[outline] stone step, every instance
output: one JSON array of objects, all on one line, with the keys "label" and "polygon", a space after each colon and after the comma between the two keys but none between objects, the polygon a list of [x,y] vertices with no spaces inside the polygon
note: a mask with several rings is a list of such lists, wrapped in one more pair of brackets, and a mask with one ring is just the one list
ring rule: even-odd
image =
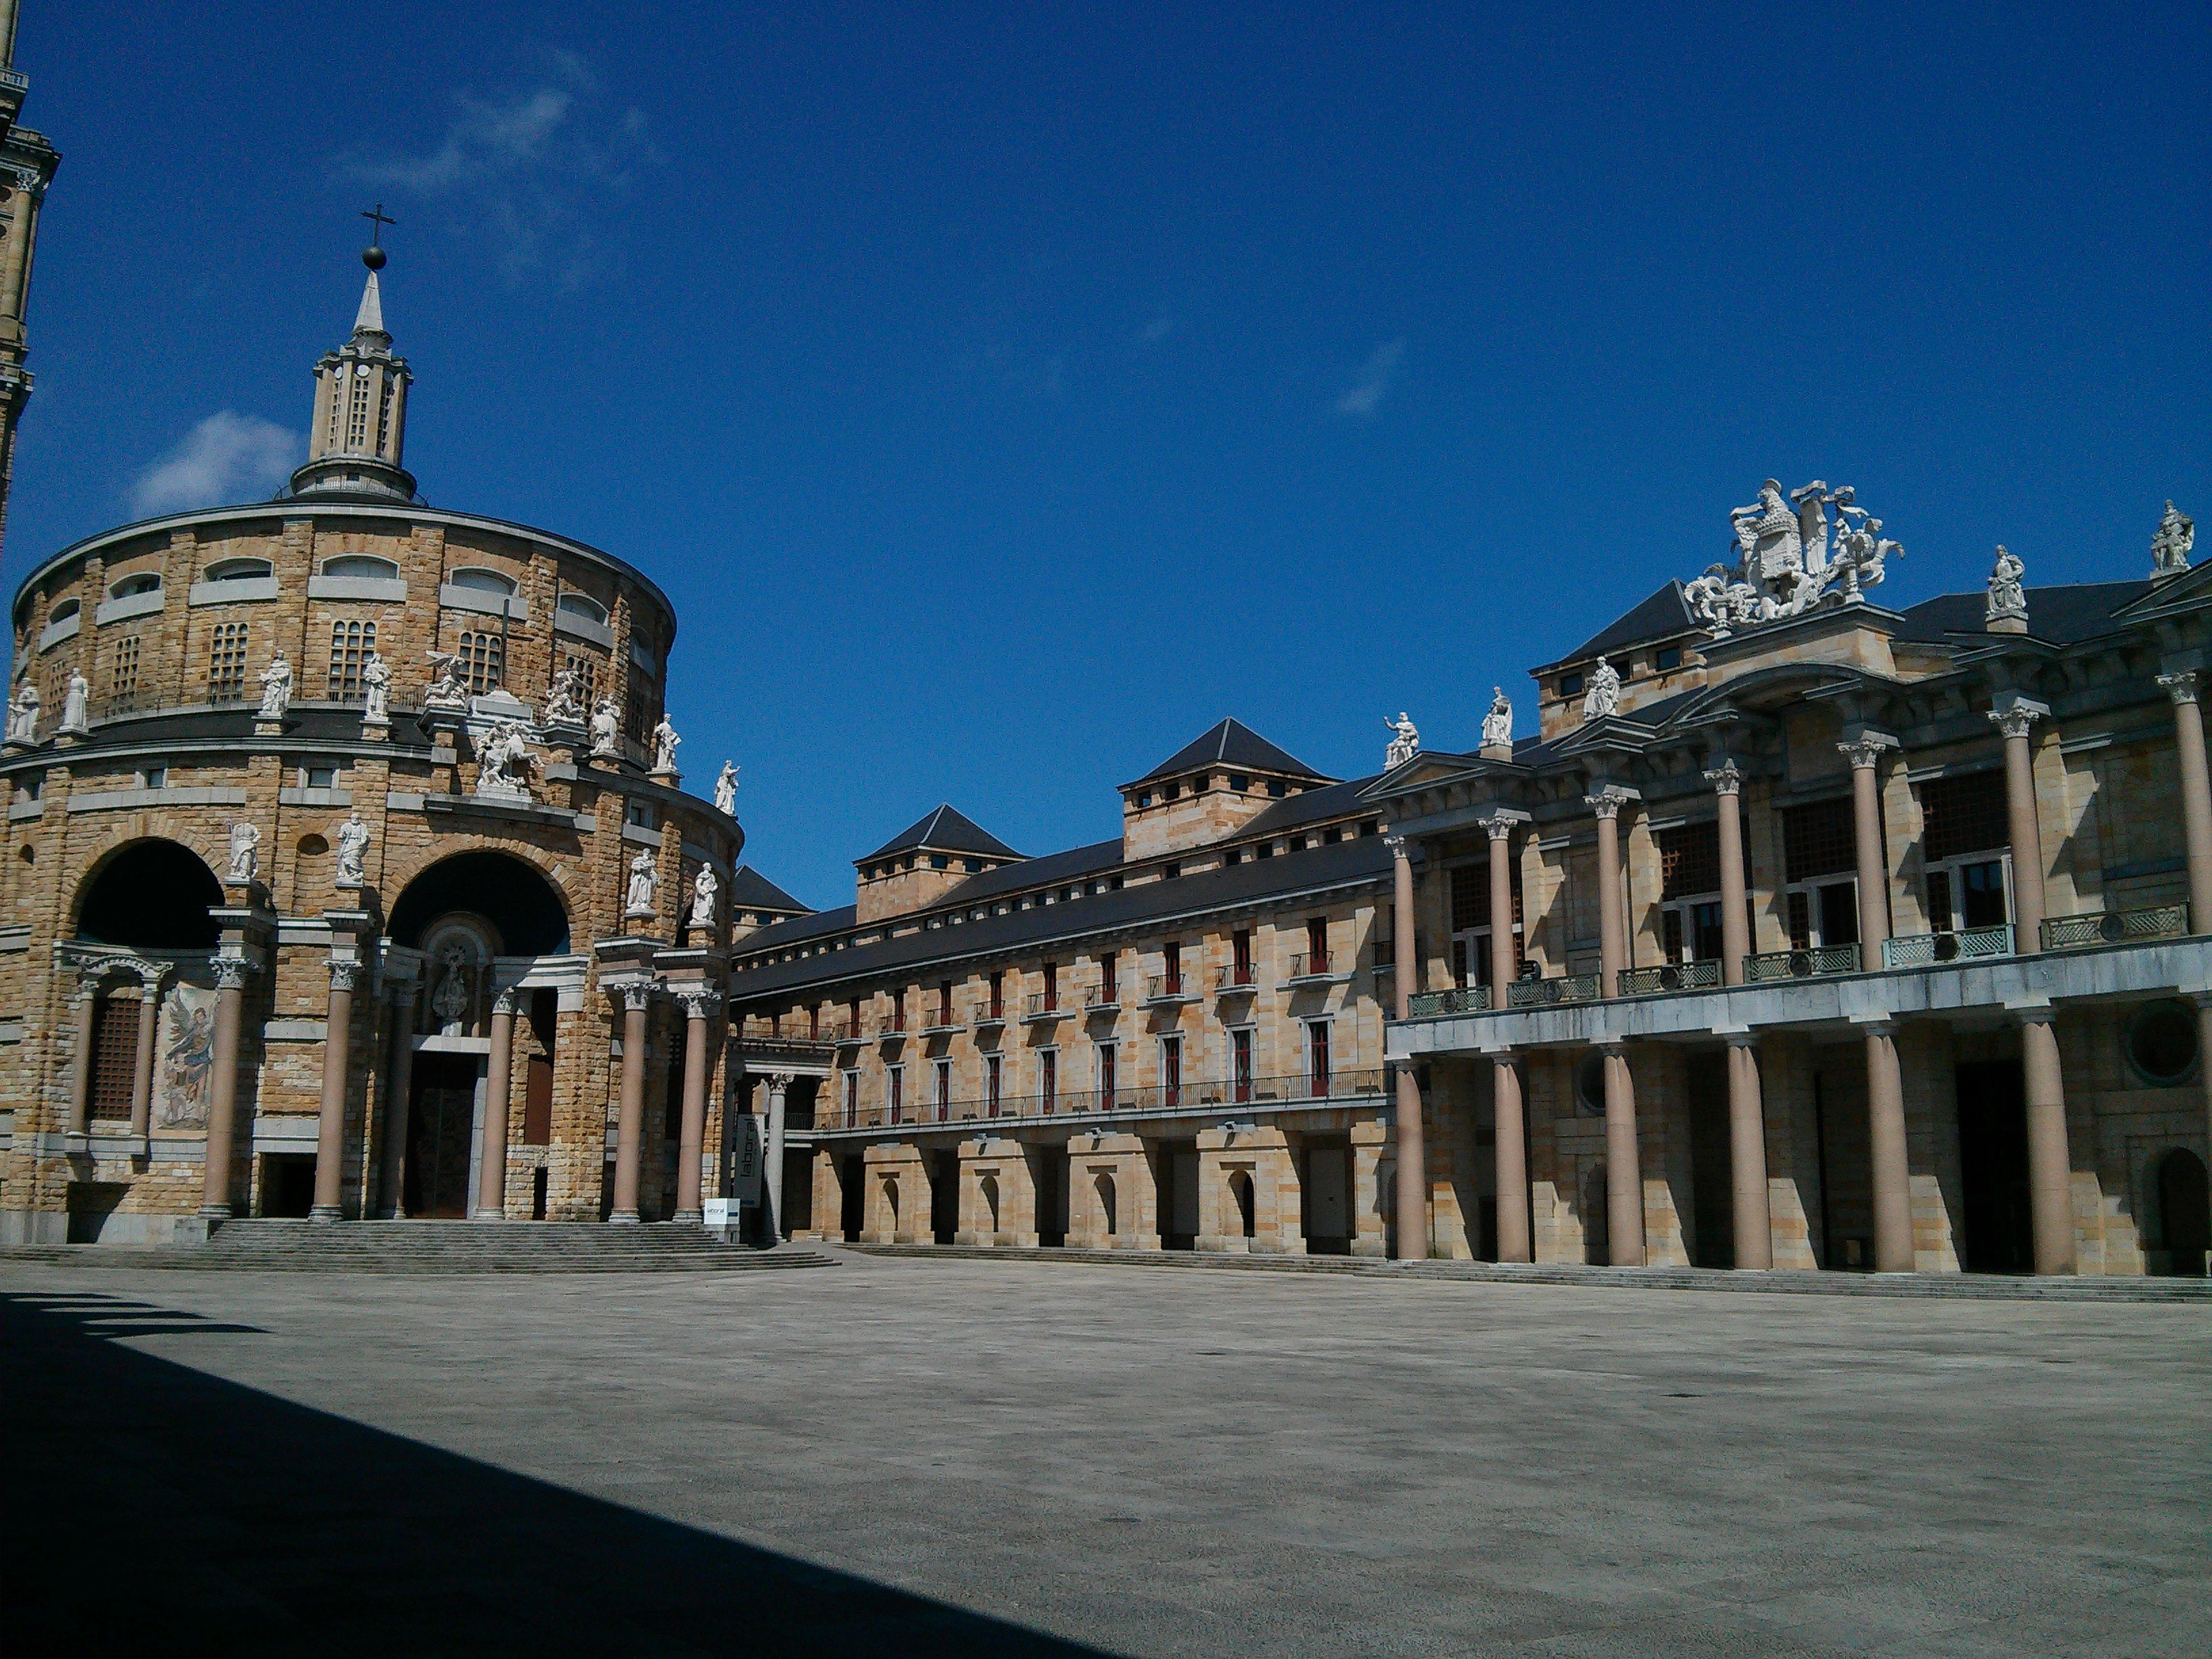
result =
[{"label": "stone step", "polygon": [[426,1221],[314,1223],[302,1220],[255,1218],[225,1223],[204,1243],[146,1248],[91,1245],[20,1246],[0,1250],[0,1261],[179,1269],[444,1273],[690,1272],[775,1270],[836,1265],[835,1257],[789,1244],[767,1250],[725,1243],[696,1224],[668,1223],[613,1227],[603,1224]]}]

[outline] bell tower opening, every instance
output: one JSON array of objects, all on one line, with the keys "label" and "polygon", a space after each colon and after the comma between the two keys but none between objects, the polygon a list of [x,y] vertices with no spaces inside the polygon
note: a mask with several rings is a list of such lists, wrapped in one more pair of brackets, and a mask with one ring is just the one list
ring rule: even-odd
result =
[{"label": "bell tower opening", "polygon": [[[319,360],[307,461],[294,473],[283,498],[323,498],[416,501],[415,478],[403,466],[405,410],[411,376],[405,359],[396,356],[383,319],[379,274],[388,258],[374,238],[361,257],[368,272],[349,340]],[[380,206],[372,215],[378,235],[387,222]]]}]

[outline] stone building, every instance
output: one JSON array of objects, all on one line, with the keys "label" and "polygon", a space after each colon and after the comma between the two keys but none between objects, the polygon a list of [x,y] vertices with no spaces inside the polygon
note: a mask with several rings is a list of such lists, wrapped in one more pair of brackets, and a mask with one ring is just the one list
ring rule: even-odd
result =
[{"label": "stone building", "polygon": [[88,538],[38,564],[13,601],[14,669],[0,777],[8,792],[0,908],[0,1238],[164,1241],[232,1213],[348,1218],[412,1215],[628,1220],[697,1214],[728,1166],[717,1069],[732,895],[758,920],[768,900],[736,866],[744,836],[728,809],[684,793],[663,698],[677,617],[654,583],[623,561],[557,534],[426,504],[402,459],[411,372],[384,326],[376,247],[351,337],[316,363],[309,459],[274,501],[167,515]]},{"label": "stone building", "polygon": [[16,0],[0,0],[0,536],[4,534],[8,497],[13,477],[17,428],[32,389],[33,377],[27,368],[28,300],[40,217],[45,196],[62,158],[45,136],[20,124],[19,118],[28,91],[28,77],[15,68],[15,42],[20,9]]},{"label": "stone building", "polygon": [[1846,489],[1768,486],[1734,518],[1739,562],[1663,588],[1569,655],[1533,670],[1540,730],[1518,738],[1502,691],[1467,752],[1425,752],[1404,717],[1382,775],[1333,782],[1230,721],[1124,789],[1119,839],[1026,860],[946,807],[860,860],[854,905],[769,926],[741,943],[731,978],[744,1065],[769,1077],[770,1116],[788,1123],[781,1196],[788,1228],[817,1237],[1808,1268],[2129,1273],[2206,1271],[2207,1028],[2212,991],[2212,799],[2197,695],[2211,641],[2212,576],[2189,568],[2193,526],[2169,505],[2145,579],[2033,589],[2002,548],[1988,590],[1888,610],[1870,599],[1895,548]]}]

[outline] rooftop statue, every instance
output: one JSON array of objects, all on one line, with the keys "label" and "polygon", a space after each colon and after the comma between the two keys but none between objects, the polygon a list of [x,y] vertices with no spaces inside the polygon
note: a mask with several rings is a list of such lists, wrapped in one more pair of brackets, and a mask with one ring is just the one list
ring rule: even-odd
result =
[{"label": "rooftop statue", "polygon": [[1512,705],[1499,686],[1494,686],[1492,703],[1482,723],[1481,740],[1484,746],[1510,746],[1512,741]]},{"label": "rooftop statue", "polygon": [[1419,750],[1419,736],[1418,729],[1403,711],[1395,720],[1386,717],[1385,725],[1395,734],[1386,748],[1385,770],[1393,769],[1414,757]]},{"label": "rooftop statue", "polygon": [[717,810],[726,816],[735,817],[735,797],[738,768],[726,759],[714,785],[714,804]]},{"label": "rooftop statue", "polygon": [[2023,587],[2024,563],[2001,544],[1996,550],[1996,562],[1988,583],[1985,621],[1993,622],[2002,620],[2025,621],[2028,613]]},{"label": "rooftop statue", "polygon": [[1607,659],[1601,658],[1589,672],[1583,708],[1585,721],[1612,716],[1618,709],[1621,684],[1620,674]]},{"label": "rooftop statue", "polygon": [[2192,518],[2178,511],[2170,499],[2152,543],[2154,579],[2187,571],[2193,547],[2194,526]]},{"label": "rooftop statue", "polygon": [[1756,501],[1729,513],[1739,561],[1734,567],[1716,563],[1683,588],[1686,603],[1699,622],[1718,636],[1755,623],[1796,616],[1827,602],[1854,604],[1884,579],[1886,559],[1903,553],[1899,543],[1881,538],[1882,522],[1856,505],[1852,486],[1829,487],[1819,479],[1789,493],[1786,501],[1778,480],[1765,480]]}]

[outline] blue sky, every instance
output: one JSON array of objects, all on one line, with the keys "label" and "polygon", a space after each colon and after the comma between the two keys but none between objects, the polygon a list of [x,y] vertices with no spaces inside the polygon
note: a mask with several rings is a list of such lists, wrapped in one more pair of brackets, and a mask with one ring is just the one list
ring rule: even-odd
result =
[{"label": "blue sky", "polygon": [[945,799],[1026,852],[1115,834],[1114,789],[1228,713],[1329,773],[1372,771],[1401,706],[1434,747],[1471,747],[1493,681],[1532,716],[1526,671],[1727,549],[1727,514],[1766,477],[1850,482],[1905,549],[1881,600],[1980,585],[2000,540],[2043,582],[2136,576],[2165,499],[2208,514],[2208,17],[2203,5],[1820,9],[1321,7],[202,4],[29,2],[18,46],[35,125],[66,156],[43,224],[31,324],[37,392],[23,430],[6,543],[8,581],[64,543],[195,490],[251,499],[304,441],[311,361],[350,324],[366,205],[395,213],[386,316],[416,372],[408,458],[431,501],[550,527],[621,554],[666,587],[682,616],[671,699],[696,781],[735,757],[752,862],[816,905],[849,900],[852,860]]}]

